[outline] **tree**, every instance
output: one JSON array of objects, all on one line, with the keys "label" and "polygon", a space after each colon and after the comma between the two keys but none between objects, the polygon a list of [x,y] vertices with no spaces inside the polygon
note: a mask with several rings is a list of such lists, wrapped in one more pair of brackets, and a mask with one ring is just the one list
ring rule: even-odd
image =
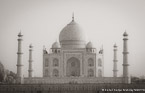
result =
[{"label": "tree", "polygon": [[0,82],[3,82],[4,80],[5,74],[5,70],[3,65],[0,61]]},{"label": "tree", "polygon": [[7,84],[14,83],[15,83],[16,79],[16,74],[15,73],[4,68],[3,64],[0,62],[0,83],[4,82],[2,83],[9,83]]},{"label": "tree", "polygon": [[131,83],[139,83],[139,77],[133,76],[131,76]]},{"label": "tree", "polygon": [[16,79],[16,74],[13,72],[6,69],[5,72],[4,84],[5,83],[10,84],[15,83]]}]

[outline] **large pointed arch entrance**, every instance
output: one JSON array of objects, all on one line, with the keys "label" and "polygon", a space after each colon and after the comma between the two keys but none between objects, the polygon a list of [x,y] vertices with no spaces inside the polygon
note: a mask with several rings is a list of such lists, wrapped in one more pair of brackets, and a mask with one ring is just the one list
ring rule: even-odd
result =
[{"label": "large pointed arch entrance", "polygon": [[68,77],[72,76],[76,77],[80,76],[80,63],[79,59],[78,59],[74,57],[71,58],[67,60],[66,74]]}]

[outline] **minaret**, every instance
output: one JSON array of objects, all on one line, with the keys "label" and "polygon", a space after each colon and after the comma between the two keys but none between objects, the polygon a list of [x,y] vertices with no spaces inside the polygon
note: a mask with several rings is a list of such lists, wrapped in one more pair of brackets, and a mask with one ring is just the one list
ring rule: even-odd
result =
[{"label": "minaret", "polygon": [[123,83],[130,83],[130,80],[128,68],[129,64],[128,63],[128,53],[129,55],[128,48],[128,41],[127,43],[128,39],[128,33],[127,35],[126,30],[123,35],[124,36],[123,41]]},{"label": "minaret", "polygon": [[30,44],[29,49],[29,63],[28,76],[30,79],[32,76],[32,71],[33,73],[32,64],[33,60],[32,59],[32,54],[33,48],[32,44]]},{"label": "minaret", "polygon": [[17,83],[21,84],[22,82],[23,77],[22,68],[23,64],[22,66],[22,53],[23,55],[22,50],[22,42],[23,38],[22,40],[23,34],[22,36],[21,31],[18,35],[18,46],[17,59],[17,66],[16,64],[17,68],[17,79],[16,83]]},{"label": "minaret", "polygon": [[118,45],[114,44],[114,58],[113,63],[114,61],[113,73],[113,77],[117,77],[117,71],[118,73],[117,66],[117,61],[118,63],[117,56],[117,46]]}]

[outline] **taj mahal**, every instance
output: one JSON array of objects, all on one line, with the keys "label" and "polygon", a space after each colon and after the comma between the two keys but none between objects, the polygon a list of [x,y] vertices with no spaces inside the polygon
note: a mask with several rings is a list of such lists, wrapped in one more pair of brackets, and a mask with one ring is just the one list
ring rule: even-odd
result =
[{"label": "taj mahal", "polygon": [[77,83],[106,83],[130,83],[129,69],[128,56],[128,35],[125,31],[123,37],[123,60],[122,64],[123,70],[123,76],[118,78],[117,73],[118,69],[117,68],[117,46],[118,45],[114,44],[113,69],[113,77],[104,77],[104,54],[103,49],[102,47],[99,51],[93,46],[93,42],[86,42],[86,37],[84,32],[79,25],[74,19],[74,15],[71,22],[64,27],[61,31],[59,35],[59,42],[57,42],[57,41],[53,43],[51,48],[48,52],[44,46],[43,51],[43,62],[42,60],[43,68],[43,77],[33,77],[33,51],[33,47],[31,44],[29,47],[29,62],[28,77],[23,77],[23,64],[22,55],[23,57],[22,46],[23,36],[20,32],[18,35],[18,42],[17,63],[17,78],[16,83],[23,84],[59,84],[70,83],[68,84]]}]

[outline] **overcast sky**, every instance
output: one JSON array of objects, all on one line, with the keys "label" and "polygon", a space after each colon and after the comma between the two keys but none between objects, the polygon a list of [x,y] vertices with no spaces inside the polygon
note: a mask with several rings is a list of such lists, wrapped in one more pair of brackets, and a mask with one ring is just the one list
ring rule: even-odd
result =
[{"label": "overcast sky", "polygon": [[104,52],[104,66],[105,76],[109,77],[113,75],[112,73],[113,67],[113,46],[115,42],[118,47],[118,68],[119,72],[118,73],[120,77],[122,74],[122,66],[123,60],[122,62],[123,38],[122,34],[124,33],[125,29],[129,35],[129,64],[130,74],[138,76],[145,75],[145,33],[145,0],[0,0],[0,59],[6,68],[15,72],[16,72],[17,56],[17,36],[21,29],[22,34],[24,35],[23,40],[23,52],[24,76],[28,76],[28,72],[29,44],[33,43],[34,49],[33,53],[33,57],[34,63],[33,61],[34,76],[42,76],[42,53],[43,45],[45,45],[48,51],[51,47],[51,46],[56,40],[59,41],[59,34],[63,27],[67,25],[71,20],[73,11],[75,16],[75,21],[83,28],[86,33],[88,38],[86,42],[91,41],[98,50],[99,50],[103,44]]}]

